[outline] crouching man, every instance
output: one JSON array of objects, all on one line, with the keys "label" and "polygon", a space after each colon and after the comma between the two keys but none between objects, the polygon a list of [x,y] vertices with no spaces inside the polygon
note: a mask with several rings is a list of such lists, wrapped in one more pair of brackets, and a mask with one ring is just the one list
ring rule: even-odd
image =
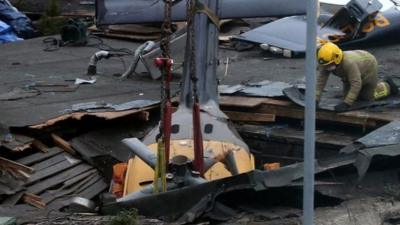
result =
[{"label": "crouching man", "polygon": [[319,75],[317,80],[316,95],[317,103],[319,102],[322,92],[325,87],[330,74],[331,73],[341,78],[343,83],[343,89],[344,97],[343,102],[335,106],[335,111],[342,112],[348,110],[356,100],[361,99],[369,101],[374,101],[392,95],[397,95],[399,91],[397,86],[394,83],[391,78],[387,78],[383,81],[379,81],[377,73],[378,66],[376,58],[371,54],[366,51],[361,50],[343,51],[335,44],[329,42],[319,47],[317,54]]}]

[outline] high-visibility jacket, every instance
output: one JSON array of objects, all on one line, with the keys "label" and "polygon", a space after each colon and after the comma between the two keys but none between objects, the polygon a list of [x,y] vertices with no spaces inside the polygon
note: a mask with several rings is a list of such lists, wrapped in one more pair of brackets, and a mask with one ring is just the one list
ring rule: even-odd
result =
[{"label": "high-visibility jacket", "polygon": [[[363,86],[374,89],[378,80],[377,76],[377,72],[378,66],[376,58],[371,54],[365,51],[361,50],[355,50],[353,51],[343,51],[343,58],[341,63],[337,65],[336,69],[332,73],[337,76],[341,78],[343,83],[345,87],[349,87],[347,92],[343,101],[351,106],[358,97]],[[319,70],[319,75],[317,80],[316,95],[318,101],[320,100],[321,94],[326,84],[329,77],[330,72],[324,69],[322,65],[318,68]],[[373,85],[367,85],[371,83]]]}]

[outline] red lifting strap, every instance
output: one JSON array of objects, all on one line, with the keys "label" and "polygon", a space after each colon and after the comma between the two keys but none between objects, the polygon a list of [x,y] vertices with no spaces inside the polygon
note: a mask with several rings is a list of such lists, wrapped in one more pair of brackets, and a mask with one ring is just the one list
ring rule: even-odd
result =
[{"label": "red lifting strap", "polygon": [[204,164],[203,141],[200,122],[200,107],[198,102],[195,102],[193,106],[193,128],[194,148],[194,155],[195,153],[194,162],[194,166],[195,168],[200,174],[202,177],[204,174]]},{"label": "red lifting strap", "polygon": [[163,136],[163,140],[165,147],[165,153],[166,165],[170,164],[169,163],[170,147],[171,132],[172,120],[172,105],[170,93],[170,83],[172,80],[172,71],[171,71],[173,63],[173,60],[169,58],[156,58],[155,61],[156,66],[160,69],[161,73],[165,76],[164,82],[165,82],[163,86],[165,89],[163,90],[165,94],[166,99],[162,99],[162,101],[165,101],[165,105],[163,111],[163,115],[162,122],[163,126],[162,128]]},{"label": "red lifting strap", "polygon": [[172,104],[170,100],[167,100],[166,105],[164,111],[164,134],[165,152],[166,165],[170,164],[169,163],[170,147],[171,132],[172,120]]}]

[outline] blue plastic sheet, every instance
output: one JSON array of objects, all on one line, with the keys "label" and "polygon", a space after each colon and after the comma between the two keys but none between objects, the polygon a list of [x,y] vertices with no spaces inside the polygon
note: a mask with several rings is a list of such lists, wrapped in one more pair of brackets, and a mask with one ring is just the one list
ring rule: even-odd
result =
[{"label": "blue plastic sheet", "polygon": [[13,31],[11,27],[7,24],[0,20],[0,44],[10,42],[22,40],[24,39],[19,38]]},{"label": "blue plastic sheet", "polygon": [[20,12],[11,5],[8,1],[4,0],[0,0],[0,20],[7,24],[11,26],[12,29],[18,37],[26,39],[27,38],[31,38],[34,36],[35,32],[31,20],[24,14]]}]

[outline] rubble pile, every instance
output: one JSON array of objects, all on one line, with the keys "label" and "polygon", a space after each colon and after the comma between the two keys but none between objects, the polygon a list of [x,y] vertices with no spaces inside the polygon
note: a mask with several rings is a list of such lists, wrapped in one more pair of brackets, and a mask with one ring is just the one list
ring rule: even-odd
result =
[{"label": "rubble pile", "polygon": [[[309,109],[304,66],[306,27],[306,2],[298,0],[246,0],[185,2],[130,0],[63,1],[46,3],[15,1],[22,13],[5,0],[0,0],[0,170],[0,224],[60,224],[118,225],[123,224],[235,224],[240,225],[263,224],[301,224],[303,217],[303,186],[309,174],[314,176],[314,220],[316,224],[399,224],[400,104],[398,66],[400,47],[398,43],[400,12],[398,0],[380,0],[322,1],[318,24],[317,53],[320,75],[326,75],[316,95],[314,164],[306,163],[305,134],[305,108]],[[360,64],[373,67],[371,75],[376,81],[373,91],[374,100],[358,98],[365,81]],[[56,36],[36,37],[35,25],[55,30]],[[314,173],[304,174],[305,165],[314,166]],[[322,46],[327,46],[334,54],[322,54]],[[61,23],[56,27],[45,21],[54,19]],[[352,76],[332,77],[350,71]]]}]

